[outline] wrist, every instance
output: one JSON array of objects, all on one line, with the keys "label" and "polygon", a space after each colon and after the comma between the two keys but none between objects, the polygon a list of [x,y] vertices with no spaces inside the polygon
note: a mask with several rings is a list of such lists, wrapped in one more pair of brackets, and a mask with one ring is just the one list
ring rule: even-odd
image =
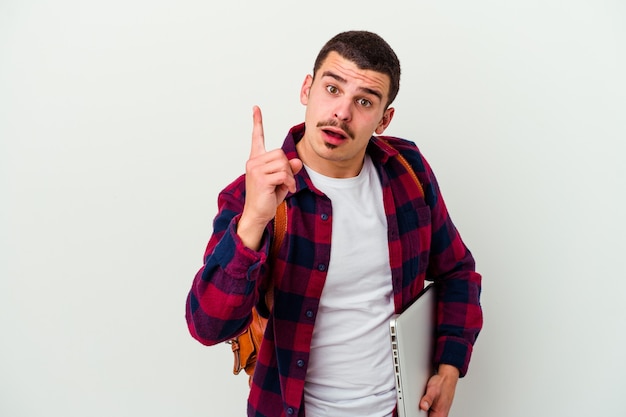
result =
[{"label": "wrist", "polygon": [[266,224],[261,224],[257,222],[250,222],[243,214],[236,225],[236,233],[241,240],[244,246],[255,251],[259,250],[261,246],[261,243]]},{"label": "wrist", "polygon": [[458,368],[452,365],[446,364],[439,364],[437,371],[437,374],[443,377],[450,378],[458,379],[460,376],[460,372]]}]

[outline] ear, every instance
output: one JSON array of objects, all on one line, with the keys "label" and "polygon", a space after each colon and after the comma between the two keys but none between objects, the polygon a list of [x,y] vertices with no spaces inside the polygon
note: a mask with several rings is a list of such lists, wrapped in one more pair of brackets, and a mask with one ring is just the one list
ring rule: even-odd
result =
[{"label": "ear", "polygon": [[390,108],[386,109],[378,125],[375,130],[375,133],[379,135],[383,133],[386,129],[390,123],[392,119],[395,112],[395,108]]},{"label": "ear", "polygon": [[301,88],[300,97],[301,104],[306,105],[308,104],[308,99],[311,87],[313,81],[313,77],[311,75],[307,75],[304,80]]}]

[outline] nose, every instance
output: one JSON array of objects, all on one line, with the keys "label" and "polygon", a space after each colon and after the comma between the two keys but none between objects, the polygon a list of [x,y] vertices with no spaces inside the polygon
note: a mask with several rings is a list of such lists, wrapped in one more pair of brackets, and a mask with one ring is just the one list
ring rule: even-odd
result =
[{"label": "nose", "polygon": [[342,121],[347,122],[351,120],[352,108],[352,101],[347,99],[339,99],[335,102],[336,106],[334,112],[334,117]]}]

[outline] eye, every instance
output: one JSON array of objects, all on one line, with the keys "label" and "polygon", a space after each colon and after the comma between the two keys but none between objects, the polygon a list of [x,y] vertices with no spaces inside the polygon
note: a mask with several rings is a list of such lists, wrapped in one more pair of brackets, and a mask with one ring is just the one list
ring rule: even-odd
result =
[{"label": "eye", "polygon": [[339,89],[336,86],[332,85],[328,85],[326,88],[329,93],[335,95],[339,93]]},{"label": "eye", "polygon": [[364,98],[362,98],[357,100],[358,104],[364,107],[370,107],[372,106],[372,102]]}]

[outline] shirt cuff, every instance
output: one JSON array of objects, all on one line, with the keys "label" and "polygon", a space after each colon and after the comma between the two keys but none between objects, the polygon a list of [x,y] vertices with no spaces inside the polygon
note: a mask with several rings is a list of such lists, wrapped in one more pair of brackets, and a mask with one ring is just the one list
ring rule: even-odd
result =
[{"label": "shirt cuff", "polygon": [[442,337],[437,342],[435,356],[435,364],[448,364],[457,367],[460,373],[460,377],[465,376],[468,370],[470,360],[473,349],[472,345],[465,340],[457,337]]},{"label": "shirt cuff", "polygon": [[269,239],[267,230],[263,235],[259,251],[255,251],[245,246],[236,232],[240,215],[236,215],[231,222],[228,229],[221,240],[218,244],[214,252],[220,265],[228,275],[236,279],[246,279],[252,281],[257,279],[261,270],[261,266],[265,265],[269,248]]}]

